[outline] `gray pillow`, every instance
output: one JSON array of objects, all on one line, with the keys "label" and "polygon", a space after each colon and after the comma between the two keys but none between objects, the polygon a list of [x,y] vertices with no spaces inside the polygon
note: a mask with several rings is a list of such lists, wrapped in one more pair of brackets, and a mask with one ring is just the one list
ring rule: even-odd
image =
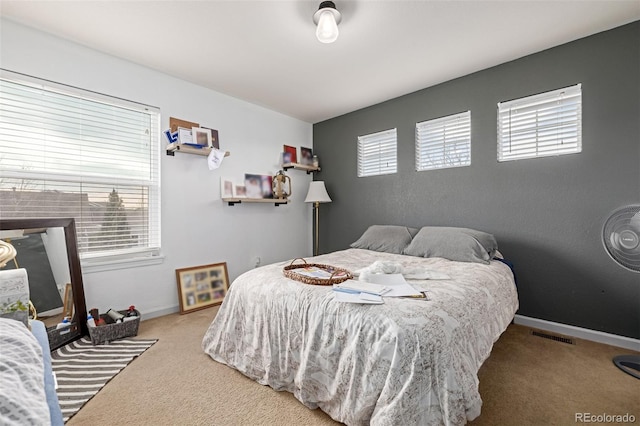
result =
[{"label": "gray pillow", "polygon": [[358,240],[351,244],[352,248],[366,249],[381,252],[385,252],[398,254],[402,254],[403,251],[409,244],[419,229],[402,226],[388,225],[371,225]]},{"label": "gray pillow", "polygon": [[498,247],[497,243],[493,235],[484,232],[466,228],[442,227],[423,227],[413,239],[410,245],[403,250],[403,254],[422,257],[440,257],[455,261],[483,263],[488,264],[493,257]]}]

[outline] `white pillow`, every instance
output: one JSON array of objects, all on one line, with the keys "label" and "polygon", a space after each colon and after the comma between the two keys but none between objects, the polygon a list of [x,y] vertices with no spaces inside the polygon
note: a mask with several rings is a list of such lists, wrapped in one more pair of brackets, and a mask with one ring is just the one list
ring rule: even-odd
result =
[{"label": "white pillow", "polygon": [[23,268],[18,269],[0,270],[0,317],[4,317],[23,322],[24,326],[28,326],[28,310],[30,297],[27,271]]}]

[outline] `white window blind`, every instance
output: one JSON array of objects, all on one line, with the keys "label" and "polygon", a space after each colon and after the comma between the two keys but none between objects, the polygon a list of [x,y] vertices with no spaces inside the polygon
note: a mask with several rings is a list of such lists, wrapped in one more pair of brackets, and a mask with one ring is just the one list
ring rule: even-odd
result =
[{"label": "white window blind", "polygon": [[397,173],[397,132],[395,128],[388,130],[358,137],[358,168],[357,166],[358,177],[362,177]]},{"label": "white window blind", "polygon": [[573,86],[506,102],[498,103],[498,161],[505,161],[548,156],[560,155],[581,152],[581,83]]},{"label": "white window blind", "polygon": [[3,71],[0,79],[0,218],[56,217],[74,217],[76,222],[79,249],[82,259],[108,256],[126,257],[156,254],[160,246],[159,159],[159,109],[74,88]]},{"label": "white window blind", "polygon": [[470,165],[471,151],[470,153],[471,131],[470,111],[460,113],[417,123],[415,139],[416,149],[416,171],[466,166]]}]

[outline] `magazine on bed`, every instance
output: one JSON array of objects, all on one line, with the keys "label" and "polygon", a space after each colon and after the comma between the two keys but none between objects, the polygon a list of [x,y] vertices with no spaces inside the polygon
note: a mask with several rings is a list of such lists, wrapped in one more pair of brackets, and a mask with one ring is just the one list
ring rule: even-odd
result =
[{"label": "magazine on bed", "polygon": [[333,278],[337,278],[345,276],[347,272],[339,271],[332,271],[328,270],[315,266],[307,267],[296,269],[296,273],[309,277],[314,278],[326,279]]}]

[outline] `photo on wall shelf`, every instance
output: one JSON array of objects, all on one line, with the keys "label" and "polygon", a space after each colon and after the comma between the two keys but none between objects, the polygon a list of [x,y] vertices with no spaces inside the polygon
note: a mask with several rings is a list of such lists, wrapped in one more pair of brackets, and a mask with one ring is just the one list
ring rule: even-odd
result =
[{"label": "photo on wall shelf", "polygon": [[212,147],[211,137],[211,133],[209,129],[194,127],[192,130],[192,135],[193,143],[200,146],[205,147]]},{"label": "photo on wall shelf", "polygon": [[313,163],[313,153],[311,148],[302,147],[300,148],[301,154],[301,163],[302,165],[311,166]]},{"label": "photo on wall shelf", "polygon": [[243,184],[238,184],[236,183],[234,187],[233,197],[236,198],[246,198],[246,186]]},{"label": "photo on wall shelf", "polygon": [[223,300],[228,290],[229,284],[226,262],[193,267],[176,269],[176,277],[178,288],[180,307],[180,313],[183,314],[222,303]]},{"label": "photo on wall shelf", "polygon": [[211,146],[216,149],[220,149],[219,138],[218,130],[213,129],[205,127],[202,127],[202,129],[206,129],[206,130],[210,131],[211,137]]},{"label": "photo on wall shelf", "polygon": [[179,128],[183,128],[190,129],[194,127],[198,127],[201,126],[197,123],[179,119],[172,117],[170,117],[170,129],[171,133],[177,132]]},{"label": "photo on wall shelf", "polygon": [[244,181],[240,182],[236,179],[228,177],[221,177],[220,182],[220,193],[222,199],[231,198],[247,198],[246,191],[246,187]]},{"label": "photo on wall shelf", "polygon": [[283,164],[292,163],[297,163],[297,148],[293,146],[285,145],[283,147]]},{"label": "photo on wall shelf", "polygon": [[221,194],[221,198],[230,198],[234,197],[234,189],[235,183],[233,179],[226,177],[221,177],[221,189],[220,187]]},{"label": "photo on wall shelf", "polygon": [[178,135],[178,143],[181,144],[194,144],[193,138],[192,135],[192,129],[184,128],[180,127],[177,131]]},{"label": "photo on wall shelf", "polygon": [[273,198],[272,179],[274,178],[270,175],[250,174],[245,174],[244,182],[246,193],[246,198],[263,199]]}]

